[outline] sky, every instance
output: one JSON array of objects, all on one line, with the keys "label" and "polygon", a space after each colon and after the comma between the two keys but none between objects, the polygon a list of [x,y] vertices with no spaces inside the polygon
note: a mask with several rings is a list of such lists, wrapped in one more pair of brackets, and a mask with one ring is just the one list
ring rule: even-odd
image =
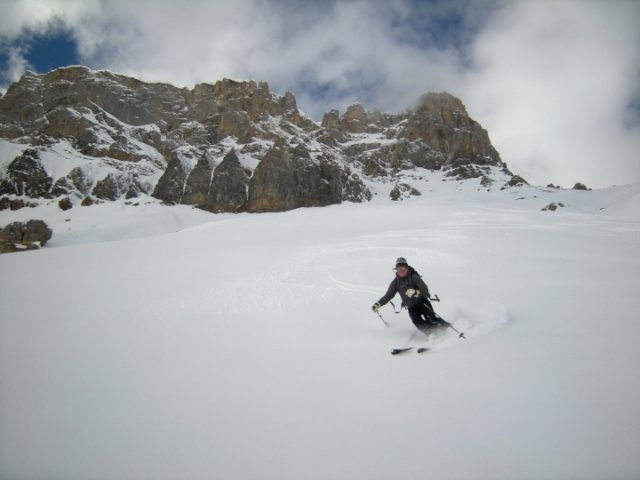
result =
[{"label": "sky", "polygon": [[302,0],[193,0],[189,2],[135,0],[0,0],[0,89],[4,90],[27,70],[43,73],[60,66],[79,64],[188,88],[200,82],[212,83],[223,78],[265,80],[275,94],[294,93],[299,109],[318,123],[324,113],[334,108],[343,112],[351,103],[362,103],[366,109],[398,113],[411,107],[424,92],[447,91],[463,100],[469,114],[485,128],[507,166],[533,184],[571,187],[578,181],[595,188],[640,182],[640,1],[540,0],[511,1],[491,0],[332,0],[310,2]]}]

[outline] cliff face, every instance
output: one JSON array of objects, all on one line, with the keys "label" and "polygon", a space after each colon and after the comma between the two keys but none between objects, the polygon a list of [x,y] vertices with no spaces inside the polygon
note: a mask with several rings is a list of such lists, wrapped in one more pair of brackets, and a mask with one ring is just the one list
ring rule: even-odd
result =
[{"label": "cliff face", "polygon": [[279,211],[305,206],[322,206],[346,201],[361,202],[372,198],[366,183],[382,179],[390,180],[400,171],[420,167],[432,170],[446,170],[455,177],[486,176],[488,166],[506,169],[483,127],[469,117],[461,101],[447,93],[425,94],[414,109],[398,114],[365,111],[361,105],[352,105],[342,116],[334,110],[326,114],[320,126],[299,113],[294,95],[288,92],[281,96],[271,93],[266,82],[222,80],[212,84],[198,84],[191,90],[160,83],[150,83],[105,71],[93,71],[83,67],[69,67],[41,75],[27,73],[0,98],[0,140],[11,147],[0,149],[0,195],[113,200],[148,194],[169,203],[184,203],[215,212],[252,212]]}]

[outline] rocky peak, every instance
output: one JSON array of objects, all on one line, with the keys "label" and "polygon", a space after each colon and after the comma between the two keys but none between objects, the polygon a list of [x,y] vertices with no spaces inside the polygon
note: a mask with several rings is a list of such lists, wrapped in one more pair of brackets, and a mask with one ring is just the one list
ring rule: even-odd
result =
[{"label": "rocky peak", "polygon": [[338,109],[333,109],[328,112],[324,114],[321,124],[322,127],[328,129],[336,130],[340,129],[341,124],[340,121],[340,115]]},{"label": "rocky peak", "polygon": [[461,100],[447,92],[441,92],[437,93],[431,92],[421,96],[415,107],[408,111],[415,112],[424,115],[439,115],[444,122],[450,123],[452,119],[452,113],[457,111],[456,115],[468,116],[466,109]]},{"label": "rocky peak", "polygon": [[166,83],[151,83],[107,71],[93,71],[84,67],[66,67],[41,75],[28,72],[0,98],[0,138],[14,146],[5,151],[19,154],[0,158],[0,194],[40,198],[66,196],[90,205],[94,199],[111,200],[149,194],[168,203],[186,203],[213,211],[270,211],[351,201],[365,201],[372,196],[365,184],[387,179],[407,169],[445,170],[454,178],[488,176],[488,167],[505,167],[481,126],[469,117],[462,102],[448,93],[424,94],[414,108],[398,114],[366,111],[360,103],[349,106],[342,117],[336,109],[326,113],[320,126],[298,112],[295,96],[290,91],[281,96],[271,92],[268,83],[227,79],[195,85],[192,89],[178,88]]},{"label": "rocky peak", "polygon": [[367,114],[364,108],[361,104],[354,104],[348,107],[343,117],[342,123],[344,130],[348,133],[353,133],[357,134],[365,132],[368,123],[367,118]]},{"label": "rocky peak", "polygon": [[[446,169],[452,177],[461,178],[482,177],[488,173],[488,167],[506,168],[490,141],[488,134],[477,122],[470,118],[462,101],[448,92],[424,94],[413,108],[399,114],[390,114],[377,111],[367,112],[361,104],[350,105],[342,118],[337,110],[332,110],[323,117],[324,134],[322,141],[328,144],[347,144],[346,153],[361,164],[365,173],[375,177],[385,176],[407,168],[420,167],[433,170]],[[359,143],[358,138],[366,134],[370,137]],[[377,134],[379,142],[374,141]]]},{"label": "rocky peak", "polygon": [[56,70],[44,75],[37,75],[30,72],[9,88],[0,107],[0,112],[29,134],[39,130],[53,112],[63,111],[72,108],[85,108],[95,113],[105,112],[130,125],[142,125],[169,119],[173,111],[183,108],[185,101],[178,89],[168,84],[154,83],[146,83],[136,79],[106,71],[93,71],[83,67],[69,67]]},{"label": "rocky peak", "polygon": [[411,141],[420,141],[443,153],[446,157],[445,165],[451,168],[469,164],[498,166],[502,164],[499,154],[491,144],[488,134],[477,122],[470,118],[463,103],[457,98],[445,92],[431,93],[422,96],[416,108],[409,111],[406,129],[406,138]]}]

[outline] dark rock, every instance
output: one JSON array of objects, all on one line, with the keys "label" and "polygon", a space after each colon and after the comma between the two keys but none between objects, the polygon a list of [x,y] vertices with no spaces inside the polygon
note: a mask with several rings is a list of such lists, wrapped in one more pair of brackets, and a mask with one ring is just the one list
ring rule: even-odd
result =
[{"label": "dark rock", "polygon": [[342,202],[341,171],[337,165],[327,161],[316,163],[311,160],[307,151],[300,146],[291,153],[286,147],[275,147],[271,149],[255,170],[253,176],[249,182],[249,190],[247,210],[251,212],[282,211],[301,207],[324,206]]},{"label": "dark rock", "polygon": [[450,169],[446,171],[445,176],[447,177],[451,177],[457,180],[466,180],[476,178],[488,178],[487,175],[489,171],[488,167],[475,165],[462,165]]},{"label": "dark rock", "polygon": [[343,172],[342,184],[343,182],[343,200],[356,203],[359,203],[371,200],[373,196],[370,190],[366,186],[360,177],[355,173],[350,172],[348,169]]},{"label": "dark rock", "polygon": [[18,198],[10,200],[10,210],[14,211],[19,210],[25,207],[26,203],[22,199]]},{"label": "dark rock", "polygon": [[74,167],[67,175],[56,180],[51,190],[52,197],[55,197],[63,195],[70,195],[74,194],[80,197],[85,196],[91,192],[93,185],[92,179],[79,167]]},{"label": "dark rock", "polygon": [[201,158],[189,175],[186,182],[185,191],[182,202],[186,204],[191,204],[203,209],[214,212],[236,212],[242,209],[247,200],[247,192],[249,177],[241,165],[235,151],[231,150],[214,170],[205,156]]},{"label": "dark rock", "polygon": [[0,194],[9,194],[24,195],[32,197],[47,197],[52,186],[53,181],[46,172],[41,163],[38,151],[34,149],[25,149],[21,155],[17,157],[9,164],[6,176],[4,180],[0,185]]},{"label": "dark rock", "polygon": [[362,166],[362,170],[364,174],[370,177],[385,177],[388,173],[383,161],[372,157],[368,157],[363,160]]},{"label": "dark rock", "polygon": [[257,167],[249,183],[249,189],[247,210],[251,212],[282,211],[297,208],[301,206],[297,193],[298,186],[296,176],[294,172],[296,165],[294,160],[286,148],[273,147]]},{"label": "dark rock", "polygon": [[402,200],[411,196],[421,196],[421,192],[413,187],[405,183],[399,183],[394,186],[390,193],[391,200],[396,201]]},{"label": "dark rock", "polygon": [[92,195],[99,199],[114,201],[121,197],[125,193],[127,188],[126,181],[123,177],[110,173],[104,178],[96,183],[96,184],[92,191]]},{"label": "dark rock", "polygon": [[528,183],[525,179],[518,175],[514,175],[501,189],[504,190],[508,188],[519,187],[526,185],[528,185]]},{"label": "dark rock", "polygon": [[79,193],[83,195],[87,195],[90,191],[92,186],[92,181],[84,172],[80,167],[76,167],[71,170],[67,176],[71,182],[73,186]]},{"label": "dark rock", "polygon": [[559,207],[561,208],[565,206],[564,204],[560,202],[561,203],[555,204],[557,203],[553,202],[549,204],[541,209],[541,211],[556,211]]},{"label": "dark rock", "polygon": [[19,210],[26,207],[32,207],[37,205],[30,202],[25,202],[22,198],[18,198],[2,197],[0,200],[0,210],[6,210],[8,209],[14,211]]},{"label": "dark rock", "polygon": [[47,241],[52,237],[52,232],[43,220],[29,220],[26,224],[21,222],[13,222],[4,227],[0,232],[0,253],[6,253],[37,249],[46,245]]},{"label": "dark rock", "polygon": [[0,252],[3,253],[16,251],[16,245],[21,244],[24,233],[24,224],[21,222],[14,222],[5,226],[0,232]]},{"label": "dark rock", "polygon": [[75,190],[69,178],[66,176],[58,179],[53,185],[51,190],[51,194],[53,197],[57,197],[71,194]]},{"label": "dark rock", "polygon": [[187,177],[184,190],[184,194],[181,200],[182,203],[196,206],[200,208],[206,208],[212,176],[213,167],[210,164],[209,160],[205,155],[200,158],[195,166],[191,171]]},{"label": "dark rock", "polygon": [[44,221],[40,220],[29,220],[24,227],[24,233],[22,241],[27,244],[33,244],[38,243],[43,247],[52,236],[52,232]]},{"label": "dark rock", "polygon": [[125,199],[131,199],[140,197],[140,195],[149,193],[146,188],[140,181],[139,177],[134,174],[129,179],[129,183],[127,187],[125,195]]},{"label": "dark rock", "polygon": [[74,206],[73,205],[69,197],[63,197],[58,203],[59,208],[64,211],[66,211],[72,208]]},{"label": "dark rock", "polygon": [[247,193],[249,182],[249,177],[241,165],[236,153],[232,149],[225,157],[222,162],[218,165],[214,171],[206,203],[206,209],[213,212],[235,212],[241,210],[244,206],[247,200]]},{"label": "dark rock", "polygon": [[170,161],[164,173],[159,180],[154,189],[152,196],[159,199],[168,204],[177,204],[181,203],[187,178],[190,170],[177,156]]}]

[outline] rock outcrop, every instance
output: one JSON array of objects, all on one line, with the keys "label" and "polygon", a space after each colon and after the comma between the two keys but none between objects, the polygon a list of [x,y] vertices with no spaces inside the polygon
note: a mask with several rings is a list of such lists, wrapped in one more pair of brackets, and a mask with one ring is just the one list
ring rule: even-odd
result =
[{"label": "rock outcrop", "polygon": [[[470,118],[462,102],[457,98],[445,92],[425,94],[414,108],[400,114],[388,114],[377,111],[367,113],[360,104],[350,106],[341,119],[338,110],[332,110],[323,116],[324,142],[339,145],[349,140],[345,153],[360,165],[366,175],[374,177],[385,177],[403,170],[419,167],[431,170],[443,170],[455,180],[485,177],[490,171],[490,167],[500,167],[510,174],[495,148],[491,144],[488,134],[477,122]],[[354,141],[353,136],[366,135],[367,141],[360,142]],[[327,142],[327,136],[331,138],[332,142]]]},{"label": "rock outcrop", "polygon": [[43,220],[30,220],[27,223],[17,222],[10,223],[0,230],[0,253],[6,253],[30,250],[35,250],[45,245],[52,236],[52,232]]},{"label": "rock outcrop", "polygon": [[399,114],[366,111],[360,103],[350,106],[342,117],[336,109],[326,113],[320,126],[299,113],[294,94],[274,95],[266,82],[222,80],[213,84],[201,83],[189,90],[162,83],[150,83],[106,71],[93,71],[83,67],[67,67],[42,75],[27,73],[0,98],[0,139],[10,142],[17,154],[0,160],[0,194],[16,197],[44,198],[73,197],[87,205],[96,200],[110,201],[148,194],[170,204],[188,204],[214,212],[264,212],[369,200],[372,196],[366,184],[393,179],[401,171],[418,168],[445,171],[451,179],[488,178],[492,167],[508,171],[483,128],[469,117],[462,102],[448,93],[425,94],[414,108]]},{"label": "rock outcrop", "polygon": [[26,149],[22,153],[9,163],[5,177],[0,180],[0,194],[9,194],[22,195],[35,198],[49,196],[49,191],[53,184],[52,178],[48,176],[40,160],[40,156],[38,151],[34,149]]},{"label": "rock outcrop", "polygon": [[251,212],[258,212],[288,210],[301,207],[326,206],[332,204],[340,203],[343,199],[343,177],[341,168],[337,163],[324,160],[317,162],[313,161],[309,152],[303,145],[299,145],[294,149],[277,146],[271,149],[257,167],[249,183],[249,194],[247,210]]},{"label": "rock outcrop", "polygon": [[247,201],[247,191],[250,173],[242,167],[235,150],[231,150],[215,168],[206,157],[201,158],[190,173],[186,181],[185,193],[182,203],[191,204],[203,209],[214,212],[238,212],[244,207]]}]

